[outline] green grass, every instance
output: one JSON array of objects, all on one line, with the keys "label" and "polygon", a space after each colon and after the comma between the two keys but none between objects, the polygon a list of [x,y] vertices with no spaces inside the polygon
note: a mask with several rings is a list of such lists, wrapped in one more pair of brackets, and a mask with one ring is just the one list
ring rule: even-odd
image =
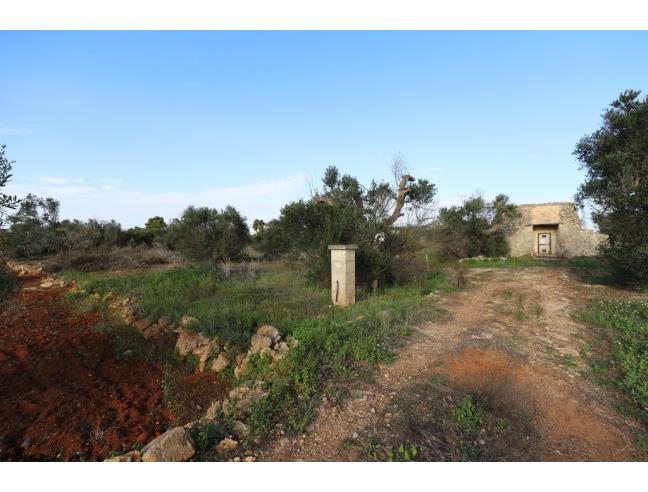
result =
[{"label": "green grass", "polygon": [[333,376],[348,378],[355,376],[356,363],[363,362],[373,364],[393,361],[394,349],[400,345],[410,332],[414,324],[424,319],[432,317],[438,312],[430,299],[421,295],[419,285],[410,285],[390,289],[361,301],[354,305],[337,311],[333,316],[322,316],[292,323],[289,330],[300,343],[268,374],[268,396],[253,406],[250,424],[253,433],[260,436],[269,434],[277,423],[283,423],[293,432],[302,433],[314,415],[324,382]]},{"label": "green grass", "polygon": [[291,270],[270,269],[258,272],[253,276],[246,273],[232,273],[227,276],[216,266],[207,263],[130,276],[118,276],[107,274],[80,274],[70,271],[64,276],[78,279],[81,288],[104,295],[111,291],[120,295],[133,298],[144,314],[154,320],[167,315],[177,322],[184,315],[196,317],[200,322],[196,329],[211,337],[217,336],[223,341],[245,346],[257,327],[266,323],[274,324],[283,334],[291,322],[321,315],[329,312],[330,297],[329,290],[309,285],[303,276]]},{"label": "green grass", "polygon": [[422,282],[422,288],[421,293],[425,295],[436,292],[448,293],[456,289],[456,288],[441,269],[430,273]]},{"label": "green grass", "polygon": [[465,259],[461,263],[455,262],[460,266],[472,268],[512,268],[535,267],[566,267],[578,276],[581,280],[591,282],[606,282],[610,281],[610,270],[609,263],[605,260],[599,257],[578,257],[566,259],[549,259],[535,258],[528,256],[523,257],[487,258],[482,260],[472,259]]},{"label": "green grass", "polygon": [[597,330],[597,344],[590,362],[600,379],[606,380],[626,395],[634,407],[639,417],[648,428],[648,302],[604,298],[592,301],[586,311],[582,314],[584,321]]},{"label": "green grass", "polygon": [[533,267],[540,266],[554,266],[557,262],[554,260],[535,259],[531,257],[505,257],[503,258],[486,258],[482,260],[474,259],[466,259],[459,263],[458,264],[465,267],[474,268],[495,268],[493,267],[508,268]]}]

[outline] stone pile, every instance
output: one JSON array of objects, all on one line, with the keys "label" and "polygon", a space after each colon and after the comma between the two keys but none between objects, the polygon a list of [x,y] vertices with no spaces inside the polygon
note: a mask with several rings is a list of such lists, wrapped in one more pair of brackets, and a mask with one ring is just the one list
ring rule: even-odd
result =
[{"label": "stone pile", "polygon": [[162,317],[155,321],[145,316],[142,310],[136,307],[134,300],[130,298],[121,298],[110,292],[102,298],[96,293],[92,294],[91,296],[109,303],[108,306],[112,309],[114,313],[121,317],[124,323],[135,328],[142,333],[145,338],[156,338],[165,333],[177,330],[170,318],[166,317]]},{"label": "stone pile", "polygon": [[[20,278],[29,277],[41,277],[40,287],[45,289],[55,287],[62,288],[75,287],[77,282],[63,280],[48,276],[45,274],[42,266],[32,266],[25,264],[21,264],[7,260],[7,267]],[[29,288],[33,290],[35,288]]]},{"label": "stone pile", "polygon": [[33,276],[39,276],[43,274],[43,267],[41,266],[36,267],[24,264],[20,264],[12,261],[7,261],[6,264],[9,269],[15,273],[18,277]]},{"label": "stone pile", "polygon": [[240,354],[236,356],[234,373],[237,378],[241,376],[246,370],[250,359],[254,354],[264,355],[268,356],[272,359],[272,363],[276,362],[284,357],[290,348],[297,345],[297,342],[293,337],[284,342],[279,332],[274,326],[268,325],[263,325],[257,330],[256,334],[252,336],[250,349],[244,354]]}]

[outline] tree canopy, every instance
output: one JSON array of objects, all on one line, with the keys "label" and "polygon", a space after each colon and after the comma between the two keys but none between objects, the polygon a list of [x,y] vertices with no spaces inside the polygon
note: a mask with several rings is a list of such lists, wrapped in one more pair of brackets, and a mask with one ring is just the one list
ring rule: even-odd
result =
[{"label": "tree canopy", "polygon": [[611,259],[618,281],[648,285],[648,98],[640,99],[640,91],[628,90],[622,93],[602,115],[603,121],[601,128],[581,139],[577,144],[574,154],[587,172],[585,181],[580,187],[575,198],[580,205],[591,204],[594,210],[593,219],[601,232],[607,234],[610,240],[602,246],[602,252]]},{"label": "tree canopy", "polygon": [[[5,152],[6,145],[0,145],[0,189],[5,187],[12,176],[11,172],[12,170],[12,165],[16,162],[11,160],[6,157]],[[11,209],[15,209],[19,203],[20,200],[14,195],[10,195],[0,192],[0,227],[2,226],[7,215],[7,211]]]}]

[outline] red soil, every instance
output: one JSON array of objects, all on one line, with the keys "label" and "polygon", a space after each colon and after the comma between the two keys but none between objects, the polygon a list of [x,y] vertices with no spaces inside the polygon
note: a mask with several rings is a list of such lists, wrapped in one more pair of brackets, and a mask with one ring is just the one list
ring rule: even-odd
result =
[{"label": "red soil", "polygon": [[72,310],[59,291],[21,290],[0,307],[0,460],[101,460],[113,452],[129,450],[135,442],[145,443],[166,430],[174,415],[165,407],[161,384],[162,376],[159,366],[148,362],[130,360],[122,362],[116,359],[113,345],[107,336],[90,329],[101,320],[96,313],[81,314]]}]

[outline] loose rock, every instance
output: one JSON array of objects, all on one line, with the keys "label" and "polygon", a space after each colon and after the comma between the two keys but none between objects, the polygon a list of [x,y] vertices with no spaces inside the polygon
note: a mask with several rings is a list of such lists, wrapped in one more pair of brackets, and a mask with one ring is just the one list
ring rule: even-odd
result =
[{"label": "loose rock", "polygon": [[179,335],[178,339],[176,343],[176,349],[182,357],[186,356],[199,346],[206,345],[209,343],[209,339],[198,333],[188,330],[182,330]]},{"label": "loose rock", "polygon": [[225,352],[220,352],[217,358],[213,361],[211,369],[219,374],[221,372],[229,366],[230,362],[229,358]]},{"label": "loose rock", "polygon": [[137,462],[141,461],[141,453],[138,451],[131,451],[121,455],[108,458],[103,461],[105,462]]},{"label": "loose rock", "polygon": [[195,453],[195,448],[189,432],[181,426],[174,428],[159,436],[142,449],[142,461],[149,462],[163,462],[186,461],[192,457]]},{"label": "loose rock", "polygon": [[216,451],[221,454],[224,454],[234,449],[238,444],[238,442],[230,438],[224,438],[216,447]]}]

